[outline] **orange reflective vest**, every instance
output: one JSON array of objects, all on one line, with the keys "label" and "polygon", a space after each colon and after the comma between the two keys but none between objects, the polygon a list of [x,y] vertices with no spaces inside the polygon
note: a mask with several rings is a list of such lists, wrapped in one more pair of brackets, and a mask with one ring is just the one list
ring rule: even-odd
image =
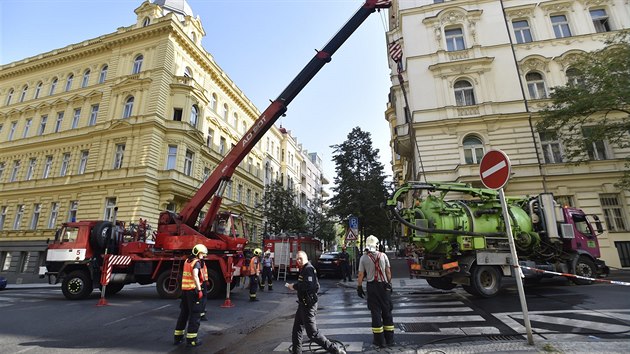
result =
[{"label": "orange reflective vest", "polygon": [[250,259],[249,270],[249,275],[259,275],[260,273],[260,268],[259,257],[257,256],[255,256]]},{"label": "orange reflective vest", "polygon": [[[200,260],[197,258],[190,260],[186,260],[184,264],[184,268],[182,276],[182,285],[181,287],[182,291],[191,290],[195,290],[196,286],[194,279],[193,270],[196,263]],[[205,262],[201,262],[201,270],[199,274],[199,278],[200,284],[208,280],[207,269]]]}]

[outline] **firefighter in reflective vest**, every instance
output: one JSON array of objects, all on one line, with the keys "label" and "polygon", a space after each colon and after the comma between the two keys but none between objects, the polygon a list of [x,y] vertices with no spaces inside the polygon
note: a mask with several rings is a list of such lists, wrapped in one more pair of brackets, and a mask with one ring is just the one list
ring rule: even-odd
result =
[{"label": "firefighter in reflective vest", "polygon": [[253,256],[250,260],[249,267],[250,283],[250,287],[249,291],[250,301],[258,301],[256,294],[259,282],[260,270],[261,272],[260,263],[260,256],[262,252],[260,248],[256,248],[253,252]]},{"label": "firefighter in reflective vest", "polygon": [[271,253],[268,249],[264,254],[262,261],[262,280],[260,288],[262,290],[264,290],[265,286],[268,286],[268,290],[270,291],[274,290],[272,289],[273,269],[274,269],[273,258],[271,257]]},{"label": "firefighter in reflective vest", "polygon": [[375,236],[371,235],[366,238],[366,247],[368,252],[361,257],[359,263],[359,270],[357,292],[359,297],[363,298],[365,295],[362,285],[363,279],[366,278],[367,282],[367,302],[371,315],[373,338],[373,344],[379,347],[391,346],[394,345],[394,327],[392,311],[393,305],[391,299],[392,288],[391,283],[392,276],[389,260],[386,254],[378,251],[379,240]]},{"label": "firefighter in reflective vest", "polygon": [[192,250],[192,255],[188,257],[184,263],[184,267],[182,275],[181,287],[182,293],[180,307],[180,312],[174,333],[174,346],[183,343],[184,337],[184,333],[186,333],[186,347],[196,347],[202,344],[198,337],[198,331],[200,324],[200,318],[205,305],[204,299],[206,295],[203,289],[203,283],[207,278],[207,270],[203,258],[207,255],[208,251],[206,246],[202,244],[197,244]]}]

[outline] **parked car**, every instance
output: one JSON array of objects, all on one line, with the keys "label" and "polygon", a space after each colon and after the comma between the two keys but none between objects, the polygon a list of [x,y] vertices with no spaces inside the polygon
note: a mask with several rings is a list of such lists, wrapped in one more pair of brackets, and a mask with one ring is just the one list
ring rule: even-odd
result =
[{"label": "parked car", "polygon": [[318,276],[327,275],[332,275],[340,278],[342,275],[341,269],[340,252],[326,252],[321,254],[319,258],[315,264],[317,270]]},{"label": "parked car", "polygon": [[4,277],[0,276],[0,290],[2,290],[6,288],[7,284],[7,279]]}]

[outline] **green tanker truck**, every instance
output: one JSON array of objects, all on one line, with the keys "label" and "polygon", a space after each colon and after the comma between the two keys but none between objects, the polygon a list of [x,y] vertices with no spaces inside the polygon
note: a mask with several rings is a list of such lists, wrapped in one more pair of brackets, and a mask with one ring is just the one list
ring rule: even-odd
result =
[{"label": "green tanker truck", "polygon": [[[488,189],[476,188],[460,183],[434,183],[410,182],[397,189],[387,203],[391,216],[401,224],[404,240],[422,251],[419,262],[413,269],[413,274],[424,279],[434,288],[449,290],[461,285],[468,293],[482,297],[492,297],[499,292],[503,276],[513,276],[514,272],[498,191]],[[545,193],[532,197],[506,197],[519,265],[540,270],[575,274],[583,277],[594,278],[606,276],[610,270],[601,259],[597,235],[603,232],[602,225],[596,215],[587,215],[580,209],[557,205],[551,193]],[[535,281],[549,274],[522,268],[527,281]],[[574,282],[581,285],[590,284],[590,279],[572,278]]]}]

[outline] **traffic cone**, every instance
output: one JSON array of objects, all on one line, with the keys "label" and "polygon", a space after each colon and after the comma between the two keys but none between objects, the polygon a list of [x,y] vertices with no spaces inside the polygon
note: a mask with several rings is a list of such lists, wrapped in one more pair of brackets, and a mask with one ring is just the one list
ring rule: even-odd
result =
[{"label": "traffic cone", "polygon": [[230,298],[226,298],[223,305],[220,306],[223,308],[229,308],[234,307],[233,303],[232,303]]},{"label": "traffic cone", "polygon": [[108,306],[109,304],[105,298],[103,297],[101,297],[98,302],[96,306],[99,307],[104,306]]}]

